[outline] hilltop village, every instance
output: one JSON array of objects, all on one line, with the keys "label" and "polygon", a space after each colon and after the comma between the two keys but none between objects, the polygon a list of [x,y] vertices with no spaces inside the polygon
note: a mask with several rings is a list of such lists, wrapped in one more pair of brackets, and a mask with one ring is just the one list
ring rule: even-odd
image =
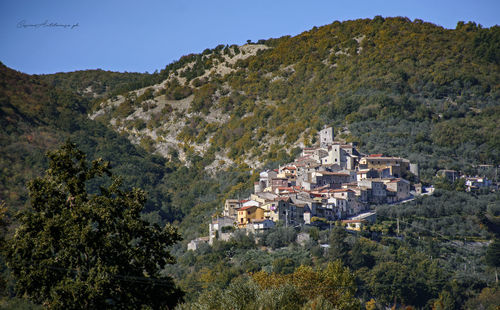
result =
[{"label": "hilltop village", "polygon": [[346,144],[334,140],[333,128],[329,127],[319,131],[319,146],[303,149],[301,155],[292,162],[281,166],[277,169],[262,171],[258,182],[254,182],[254,193],[245,199],[227,199],[224,205],[223,214],[214,218],[209,226],[209,236],[196,239],[191,242],[194,249],[199,241],[212,243],[215,238],[227,240],[235,229],[245,229],[249,231],[256,232],[268,229],[280,223],[286,226],[292,226],[342,220],[349,228],[358,229],[363,222],[374,217],[374,213],[369,211],[371,205],[375,204],[400,202],[412,198],[411,189],[418,195],[421,191],[420,184],[411,185],[409,179],[418,181],[418,166],[403,158],[395,157],[387,157],[382,154],[362,154],[353,143]]}]

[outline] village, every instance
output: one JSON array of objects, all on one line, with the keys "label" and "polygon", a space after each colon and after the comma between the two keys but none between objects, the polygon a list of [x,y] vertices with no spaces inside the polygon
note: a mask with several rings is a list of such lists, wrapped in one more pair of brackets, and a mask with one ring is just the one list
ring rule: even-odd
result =
[{"label": "village", "polygon": [[[280,166],[276,169],[263,171],[259,173],[259,181],[255,182],[253,193],[245,199],[226,199],[222,214],[215,214],[209,226],[209,236],[196,238],[188,244],[188,249],[194,250],[202,243],[212,244],[216,240],[228,241],[237,229],[255,233],[262,232],[278,225],[297,227],[308,225],[327,227],[333,222],[341,223],[347,230],[360,231],[366,223],[373,223],[376,219],[376,213],[371,206],[382,204],[404,203],[420,195],[432,194],[435,187],[423,188],[420,182],[418,165],[404,158],[383,156],[383,154],[362,154],[353,143],[345,143],[334,140],[333,128],[329,127],[320,131],[318,147],[303,148],[299,157],[293,162]],[[484,187],[490,187],[494,184],[485,177],[467,177],[454,170],[441,170],[436,174],[451,183],[463,178],[465,191],[474,191]]]},{"label": "village", "polygon": [[374,221],[376,215],[370,208],[375,204],[402,202],[411,199],[416,195],[422,194],[422,186],[418,181],[419,176],[418,165],[410,163],[407,159],[396,157],[387,157],[382,154],[367,155],[360,152],[353,143],[343,143],[334,140],[333,128],[329,127],[319,131],[319,146],[303,149],[301,155],[292,162],[281,166],[277,169],[260,172],[259,181],[254,183],[253,193],[245,199],[227,199],[221,216],[215,216],[209,226],[209,237],[201,237],[191,241],[187,248],[196,249],[198,243],[207,243],[212,244],[215,239],[228,240],[235,229],[243,229],[254,233],[272,228],[279,223],[284,226],[319,225],[329,222],[340,221],[349,229],[360,230],[362,225],[369,221]]}]

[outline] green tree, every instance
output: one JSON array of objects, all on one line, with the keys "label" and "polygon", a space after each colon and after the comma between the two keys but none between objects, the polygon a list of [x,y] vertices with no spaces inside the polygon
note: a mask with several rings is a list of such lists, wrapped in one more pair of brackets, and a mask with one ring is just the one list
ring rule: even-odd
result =
[{"label": "green tree", "polygon": [[173,308],[183,297],[183,293],[168,276],[164,276],[161,272],[166,265],[175,261],[166,248],[180,239],[180,235],[169,224],[162,229],[157,225],[150,225],[139,217],[146,201],[145,192],[136,188],[127,191],[120,189],[120,181],[114,177],[110,186],[101,186],[99,194],[88,193],[86,187],[90,181],[103,183],[106,179],[98,178],[106,175],[111,176],[108,163],[98,159],[89,164],[84,153],[77,149],[74,144],[67,142],[58,150],[48,153],[49,167],[45,176],[34,179],[28,185],[31,201],[31,208],[18,214],[19,226],[14,237],[7,244],[7,262],[16,280],[16,291],[21,296],[26,296],[34,302],[51,309],[102,309],[111,308],[130,309]]},{"label": "green tree", "polygon": [[329,243],[330,247],[328,250],[328,258],[332,260],[340,259],[345,265],[347,262],[349,249],[349,245],[345,240],[348,235],[345,229],[339,226],[334,226],[329,236]]},{"label": "green tree", "polygon": [[364,245],[362,241],[358,239],[354,244],[353,247],[351,251],[350,260],[350,264],[352,268],[357,269],[364,267],[372,268],[375,264],[375,260],[374,256],[365,249],[364,250]]},{"label": "green tree", "polygon": [[497,268],[500,267],[500,240],[496,238],[489,246],[487,250],[485,258],[488,265],[494,268],[495,272],[495,279],[498,284],[498,277]]},{"label": "green tree", "polygon": [[[0,202],[0,248],[3,248],[5,245],[5,236],[7,232],[8,221],[7,214],[7,208],[5,202],[1,201]],[[5,292],[6,292],[7,282],[3,274],[1,274],[0,279],[0,296],[4,296]]]},{"label": "green tree", "polygon": [[378,298],[377,300],[387,305],[400,303],[405,304],[415,304],[417,301],[417,284],[414,277],[412,276],[410,268],[400,263],[394,262],[384,262],[377,265],[372,269],[368,285],[372,294]]}]

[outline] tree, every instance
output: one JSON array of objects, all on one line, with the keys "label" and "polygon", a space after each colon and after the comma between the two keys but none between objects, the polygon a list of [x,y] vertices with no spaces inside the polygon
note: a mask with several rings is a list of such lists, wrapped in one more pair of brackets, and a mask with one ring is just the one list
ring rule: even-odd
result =
[{"label": "tree", "polygon": [[[7,209],[6,205],[4,201],[0,201],[0,248],[3,248],[5,245],[5,236],[7,232],[7,227],[9,223],[7,216]],[[0,296],[4,296],[7,286],[7,282],[3,274],[0,277]]]},{"label": "tree", "polygon": [[497,284],[498,282],[498,275],[497,268],[500,267],[500,239],[495,238],[493,242],[488,246],[485,257],[487,265],[488,265],[494,268],[495,272],[495,279]]},{"label": "tree", "polygon": [[350,262],[351,267],[355,269],[358,269],[364,267],[372,268],[375,264],[375,259],[372,254],[371,254],[363,248],[364,246],[363,242],[359,239],[354,243],[351,253]]},{"label": "tree", "polygon": [[340,259],[345,265],[347,263],[349,248],[349,244],[345,240],[348,235],[346,231],[343,227],[335,226],[332,230],[329,236],[329,243],[330,247],[328,250],[328,258],[332,260]]},{"label": "tree", "polygon": [[21,296],[25,296],[49,309],[98,309],[113,308],[128,309],[172,308],[183,298],[183,294],[170,277],[160,273],[166,264],[173,263],[174,259],[167,250],[169,246],[181,239],[174,227],[167,225],[162,229],[157,225],[150,225],[140,217],[146,200],[145,193],[141,189],[121,190],[119,179],[113,178],[110,186],[100,185],[100,193],[89,193],[86,186],[91,182],[104,182],[110,179],[100,178],[106,175],[111,176],[109,163],[98,159],[89,164],[84,153],[77,149],[73,143],[67,142],[58,150],[48,153],[49,167],[44,177],[39,177],[28,183],[31,208],[18,214],[19,226],[14,236],[7,244],[7,262],[16,280],[16,291]]},{"label": "tree", "polygon": [[307,299],[312,300],[316,297],[321,295],[332,304],[334,309],[359,309],[359,300],[355,297],[357,289],[354,276],[348,267],[344,267],[340,259],[327,264],[326,268],[315,271],[310,267],[306,266],[301,266],[296,269],[295,273],[291,275],[292,279],[292,283],[296,286],[299,292],[304,295]]},{"label": "tree", "polygon": [[418,296],[417,291],[419,285],[408,266],[402,264],[397,262],[384,262],[376,265],[370,272],[370,278],[367,284],[371,292],[378,299],[376,300],[388,305],[392,303],[395,305],[399,302],[403,304],[415,304],[423,301],[422,296]]},{"label": "tree", "polygon": [[327,264],[325,268],[314,270],[312,267],[303,265],[297,268],[294,273],[285,275],[277,273],[268,274],[264,271],[257,272],[252,275],[253,280],[264,290],[274,289],[282,287],[286,285],[292,285],[298,296],[297,303],[308,302],[303,309],[360,309],[359,301],[356,297],[357,288],[354,276],[348,267],[344,267],[340,259]]}]

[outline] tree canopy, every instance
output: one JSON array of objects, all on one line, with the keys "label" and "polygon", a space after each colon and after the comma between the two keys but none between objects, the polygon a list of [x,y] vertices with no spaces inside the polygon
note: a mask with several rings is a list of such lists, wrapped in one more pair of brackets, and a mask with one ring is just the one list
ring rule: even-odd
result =
[{"label": "tree canopy", "polygon": [[[162,228],[142,220],[140,215],[146,200],[145,192],[136,188],[129,190],[121,190],[119,179],[106,180],[105,175],[111,176],[109,163],[99,159],[88,163],[85,154],[76,148],[74,144],[67,142],[58,150],[48,153],[49,167],[45,176],[36,178],[28,184],[31,208],[18,214],[19,226],[14,236],[7,244],[7,263],[16,279],[16,289],[19,294],[49,309],[81,309],[128,308],[133,309],[146,308],[173,308],[183,297],[183,292],[176,286],[171,277],[164,275],[162,269],[175,261],[167,248],[181,238],[176,229],[169,225]],[[86,186],[91,181],[100,182],[100,193],[89,193]]]}]

